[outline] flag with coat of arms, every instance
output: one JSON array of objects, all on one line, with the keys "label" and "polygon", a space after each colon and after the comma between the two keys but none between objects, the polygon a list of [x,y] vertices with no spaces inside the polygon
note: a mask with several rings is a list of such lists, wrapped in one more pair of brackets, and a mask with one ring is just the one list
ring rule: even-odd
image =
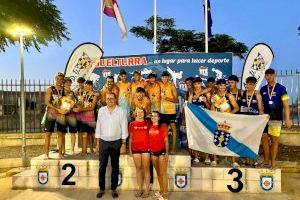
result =
[{"label": "flag with coat of arms", "polygon": [[215,155],[230,156],[241,157],[256,158],[258,153],[260,143],[263,131],[269,119],[269,115],[248,115],[225,113],[223,113],[207,110],[187,102],[185,109],[187,135],[189,147],[191,149]]}]

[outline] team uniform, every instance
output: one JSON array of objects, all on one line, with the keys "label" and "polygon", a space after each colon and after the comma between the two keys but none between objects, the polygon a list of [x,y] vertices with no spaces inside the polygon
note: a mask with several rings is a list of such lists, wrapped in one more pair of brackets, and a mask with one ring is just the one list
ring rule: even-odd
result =
[{"label": "team uniform", "polygon": [[131,107],[130,109],[131,88],[131,83],[129,82],[122,83],[121,81],[117,83],[117,87],[119,88],[119,95],[118,102],[120,107],[126,112],[127,116],[128,120],[129,119]]},{"label": "team uniform", "polygon": [[131,145],[131,149],[133,154],[138,153],[149,153],[150,149],[149,148],[149,136],[148,132],[149,132],[150,125],[148,122],[144,121],[140,122],[138,121],[134,121],[129,124],[129,131],[131,135],[132,141]]},{"label": "team uniform", "polygon": [[149,83],[146,87],[146,92],[148,97],[149,97],[151,104],[151,111],[160,111],[161,97],[161,90],[160,86],[158,82],[156,82],[152,84]]},{"label": "team uniform", "polygon": [[164,100],[164,97],[170,98],[174,98],[173,94],[172,93],[172,88],[176,88],[174,84],[175,83],[169,82],[166,84],[160,83],[161,91],[161,98],[162,96],[161,103],[161,109],[160,107],[161,115],[161,122],[166,124],[175,123],[176,119],[176,103],[171,102],[166,100]]},{"label": "team uniform", "polygon": [[[83,106],[84,99],[85,93],[86,92],[82,89],[79,88],[75,90],[74,93],[76,100],[76,104],[80,106]],[[81,129],[82,124],[81,117],[81,113],[76,113],[77,129],[78,133]]]},{"label": "team uniform", "polygon": [[140,87],[144,88],[145,90],[146,82],[142,79],[139,81],[135,81],[131,83],[131,90],[132,96],[133,98],[136,93],[137,88]]},{"label": "team uniform", "polygon": [[148,97],[144,96],[142,100],[141,101],[136,97],[132,100],[131,109],[132,107],[132,112],[134,112],[136,108],[140,108],[146,111],[146,113],[145,117],[147,117],[150,113],[151,102],[150,101]]},{"label": "team uniform", "polygon": [[[71,110],[71,111],[66,114],[65,116],[66,124],[66,128],[68,128],[68,132],[71,133],[77,133],[77,118],[76,113]],[[73,91],[70,91],[70,93],[66,94],[65,90],[63,93],[63,96],[68,96],[68,98],[70,98],[74,101],[76,100],[75,95]]]},{"label": "team uniform", "polygon": [[200,95],[199,97],[195,97],[195,93],[193,93],[192,105],[193,104],[198,106],[199,107],[208,109],[207,108],[206,103],[202,100],[207,99],[207,96],[204,94]]},{"label": "team uniform", "polygon": [[[66,128],[65,115],[59,113],[55,110],[51,108],[48,108],[46,116],[46,119],[44,131],[47,132],[54,132],[55,123],[57,126],[57,131],[60,132],[64,133],[66,132]],[[52,105],[58,108],[59,108],[60,105],[59,104],[60,99],[62,96],[63,90],[62,88],[57,90],[55,87],[56,86],[50,86],[51,90],[51,95],[50,100]]]},{"label": "team uniform", "polygon": [[254,95],[247,95],[247,92],[245,91],[242,96],[241,100],[240,109],[240,114],[251,115],[259,115],[259,111],[257,97],[255,90],[253,94]]},{"label": "team uniform", "polygon": [[[257,95],[256,91],[252,92],[254,93],[250,95],[247,95],[247,91],[244,91],[243,95],[242,93],[240,108],[240,114],[249,115],[259,115],[259,109],[258,104]],[[249,165],[248,161],[243,161],[243,163],[242,163],[244,166]],[[257,165],[257,161],[255,160],[253,165],[255,166]]]},{"label": "team uniform", "polygon": [[268,132],[271,135],[276,136],[280,136],[281,126],[283,118],[283,103],[282,101],[290,99],[284,86],[278,83],[274,83],[276,84],[272,87],[266,85],[261,88],[260,92],[262,96],[262,99],[265,113],[270,115],[270,119],[268,123],[268,126],[266,127],[267,131],[265,129],[264,133]]},{"label": "team uniform", "polygon": [[[236,93],[231,93],[229,89],[227,92],[232,95],[233,95],[233,96],[235,99],[238,105],[241,106],[242,100],[242,96],[243,94],[241,90],[237,90],[239,91]],[[231,109],[233,109],[233,107],[230,103]]]},{"label": "team uniform", "polygon": [[151,155],[156,156],[164,155],[166,152],[165,141],[164,141],[167,136],[168,138],[168,130],[166,125],[164,124],[163,124],[159,126],[157,125],[151,125],[149,131],[149,140]]},{"label": "team uniform", "polygon": [[100,92],[101,100],[101,106],[106,106],[106,94],[109,93],[114,93],[116,96],[118,100],[119,93],[119,89],[115,84],[111,90],[108,89],[106,85],[104,85]]},{"label": "team uniform", "polygon": [[[90,110],[92,111],[85,111],[81,112],[81,119],[82,123],[81,132],[85,132],[89,134],[91,134],[95,133],[95,125],[96,127],[95,115],[94,110]],[[95,97],[96,98],[97,98],[95,94],[94,93],[90,95],[88,94],[87,93],[84,97],[84,103],[83,101],[84,108],[86,108],[90,107]]]}]

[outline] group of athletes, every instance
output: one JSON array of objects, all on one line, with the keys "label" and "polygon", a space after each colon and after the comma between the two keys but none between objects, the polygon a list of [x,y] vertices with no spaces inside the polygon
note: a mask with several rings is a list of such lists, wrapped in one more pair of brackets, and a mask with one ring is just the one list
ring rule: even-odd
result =
[{"label": "group of athletes", "polygon": [[[100,91],[93,91],[93,83],[81,77],[77,79],[77,86],[75,90],[71,90],[72,80],[59,72],[55,77],[55,83],[46,90],[45,101],[47,108],[45,126],[46,137],[45,144],[45,156],[48,160],[51,134],[54,130],[55,122],[57,125],[59,158],[63,158],[65,154],[65,132],[71,133],[71,149],[73,154],[77,131],[82,145],[82,154],[86,155],[88,143],[91,153],[99,151],[99,140],[95,139],[95,134],[97,110],[101,107],[106,106],[107,95],[112,93],[116,97],[118,106],[120,106],[126,114],[129,124],[129,133],[128,146],[129,154],[133,157],[136,167],[138,187],[137,197],[147,197],[149,193],[150,176],[149,167],[151,160],[156,170],[161,190],[157,195],[163,198],[167,198],[168,184],[167,173],[168,153],[176,153],[176,141],[177,137],[176,122],[177,113],[181,112],[180,130],[185,130],[185,118],[183,110],[178,110],[178,93],[175,85],[170,79],[170,75],[166,70],[162,73],[159,81],[155,72],[150,73],[147,80],[143,79],[139,71],[133,72],[133,82],[127,80],[127,73],[123,68],[119,74],[119,81],[115,82],[113,76],[107,76],[105,84]],[[283,108],[286,127],[291,127],[291,122],[289,116],[288,95],[285,87],[275,81],[275,72],[272,68],[265,71],[266,85],[262,87],[260,91],[255,90],[257,79],[253,77],[247,77],[244,91],[238,89],[238,77],[232,74],[227,80],[223,79],[216,80],[212,77],[208,78],[205,86],[200,77],[190,77],[185,80],[188,91],[185,93],[184,100],[203,108],[219,112],[229,112],[235,114],[258,115],[266,113],[270,115],[270,120],[262,137],[262,143],[264,159],[263,167],[274,167],[278,148],[278,139],[283,119]],[[225,161],[231,163],[232,167],[236,168],[240,166],[235,157],[220,159],[219,155],[211,155],[203,153],[205,165],[215,166],[219,163]],[[192,161],[199,164],[201,152],[191,150]],[[245,159],[242,165],[256,164],[256,160]],[[169,127],[172,133],[172,142],[169,149],[168,133]],[[146,190],[142,193],[143,175],[145,179]]]},{"label": "group of athletes", "polygon": [[[265,114],[269,114],[270,118],[262,136],[261,141],[264,158],[263,167],[275,167],[275,162],[278,150],[278,139],[280,135],[283,118],[283,108],[285,112],[284,113],[285,123],[288,128],[291,127],[290,112],[288,102],[289,98],[285,87],[275,81],[275,70],[270,68],[265,73],[265,77],[267,84],[260,89],[260,91],[255,90],[257,82],[255,77],[251,76],[246,79],[245,90],[238,89],[239,78],[235,75],[229,76],[228,81],[221,79],[215,81],[213,77],[208,78],[206,88],[203,85],[201,78],[198,77],[194,78],[191,77],[186,79],[186,84],[188,88],[188,91],[185,97],[190,103],[218,112],[228,112],[234,114],[256,115]],[[226,164],[228,158],[218,159],[217,155],[212,155],[204,154],[204,163],[207,165],[216,166],[218,161]],[[233,168],[239,168],[241,163],[244,166],[255,166],[258,164],[257,160],[251,160],[248,158],[244,158],[240,164],[237,162],[235,157],[231,157],[231,164]],[[200,153],[191,149],[192,160],[197,163],[200,162]],[[184,118],[183,116],[182,126],[184,129]]]}]

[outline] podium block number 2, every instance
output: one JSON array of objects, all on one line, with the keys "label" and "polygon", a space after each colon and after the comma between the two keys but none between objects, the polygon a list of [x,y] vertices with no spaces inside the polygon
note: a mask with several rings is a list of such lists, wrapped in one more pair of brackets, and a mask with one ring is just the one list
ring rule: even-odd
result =
[{"label": "podium block number 2", "polygon": [[66,176],[62,183],[62,185],[76,185],[75,181],[69,181],[72,177],[74,174],[76,170],[75,166],[73,164],[67,163],[68,164],[64,164],[62,168],[64,170],[66,170],[68,167],[72,169],[71,170],[70,173]]}]

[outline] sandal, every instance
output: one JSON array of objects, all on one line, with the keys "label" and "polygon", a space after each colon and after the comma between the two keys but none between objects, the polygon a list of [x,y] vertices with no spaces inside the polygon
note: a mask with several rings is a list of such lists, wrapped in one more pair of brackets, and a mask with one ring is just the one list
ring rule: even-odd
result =
[{"label": "sandal", "polygon": [[135,197],[139,198],[137,197],[142,197],[143,193],[142,191],[136,191],[135,196]]},{"label": "sandal", "polygon": [[143,193],[141,197],[144,198],[148,198],[149,196],[149,192],[147,193]]}]

